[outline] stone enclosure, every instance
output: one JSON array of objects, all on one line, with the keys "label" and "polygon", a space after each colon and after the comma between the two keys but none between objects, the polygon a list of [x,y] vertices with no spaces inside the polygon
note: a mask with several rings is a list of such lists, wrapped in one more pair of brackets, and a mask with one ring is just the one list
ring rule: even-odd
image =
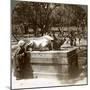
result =
[{"label": "stone enclosure", "polygon": [[64,79],[68,79],[72,77],[74,77],[78,75],[78,69],[79,71],[78,64],[78,60],[77,51],[76,53],[77,48],[63,48],[59,51],[31,51],[33,52],[27,51],[27,56],[30,61],[30,63],[32,66],[34,78],[51,78]]}]

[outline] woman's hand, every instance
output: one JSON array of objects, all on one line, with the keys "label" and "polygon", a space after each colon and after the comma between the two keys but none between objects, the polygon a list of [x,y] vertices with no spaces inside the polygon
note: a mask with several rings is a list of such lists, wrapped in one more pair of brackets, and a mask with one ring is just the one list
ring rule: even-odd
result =
[{"label": "woman's hand", "polygon": [[22,53],[21,56],[24,56],[25,54],[26,53]]}]

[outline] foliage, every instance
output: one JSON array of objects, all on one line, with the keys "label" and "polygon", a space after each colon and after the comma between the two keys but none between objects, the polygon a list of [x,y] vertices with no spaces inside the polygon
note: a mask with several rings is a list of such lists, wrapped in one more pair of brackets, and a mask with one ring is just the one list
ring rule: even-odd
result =
[{"label": "foliage", "polygon": [[[29,33],[29,29],[27,28],[32,28],[34,32],[33,32],[35,35],[36,36],[40,31],[41,35],[42,35],[47,32],[49,32],[50,28],[54,26],[60,27],[67,26],[86,26],[87,24],[87,12],[79,5],[71,5],[63,4],[49,3],[45,3],[37,2],[39,3],[31,2],[18,2],[12,12],[12,24],[16,24],[20,25],[22,23],[24,27],[23,26],[23,30],[25,30],[25,33]],[[26,25],[26,29],[25,27]]]}]

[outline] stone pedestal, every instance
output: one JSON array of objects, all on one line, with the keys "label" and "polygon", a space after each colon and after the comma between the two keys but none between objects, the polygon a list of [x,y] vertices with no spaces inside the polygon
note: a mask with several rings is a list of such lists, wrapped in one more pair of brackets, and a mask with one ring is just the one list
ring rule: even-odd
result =
[{"label": "stone pedestal", "polygon": [[49,78],[47,77],[51,78],[64,79],[62,78],[67,79],[75,75],[78,69],[78,60],[76,50],[76,48],[69,48],[67,49],[63,49],[59,51],[37,51],[27,52],[27,56],[29,57],[31,65],[32,65],[33,73],[34,77],[38,77],[37,78],[41,77],[45,78],[45,77]]}]

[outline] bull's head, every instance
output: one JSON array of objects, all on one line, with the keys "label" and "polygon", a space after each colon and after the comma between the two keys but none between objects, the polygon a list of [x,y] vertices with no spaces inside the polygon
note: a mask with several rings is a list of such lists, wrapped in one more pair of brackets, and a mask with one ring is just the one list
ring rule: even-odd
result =
[{"label": "bull's head", "polygon": [[60,50],[61,46],[63,45],[66,40],[65,38],[63,39],[58,38],[58,39],[53,41],[53,49],[56,50]]}]

